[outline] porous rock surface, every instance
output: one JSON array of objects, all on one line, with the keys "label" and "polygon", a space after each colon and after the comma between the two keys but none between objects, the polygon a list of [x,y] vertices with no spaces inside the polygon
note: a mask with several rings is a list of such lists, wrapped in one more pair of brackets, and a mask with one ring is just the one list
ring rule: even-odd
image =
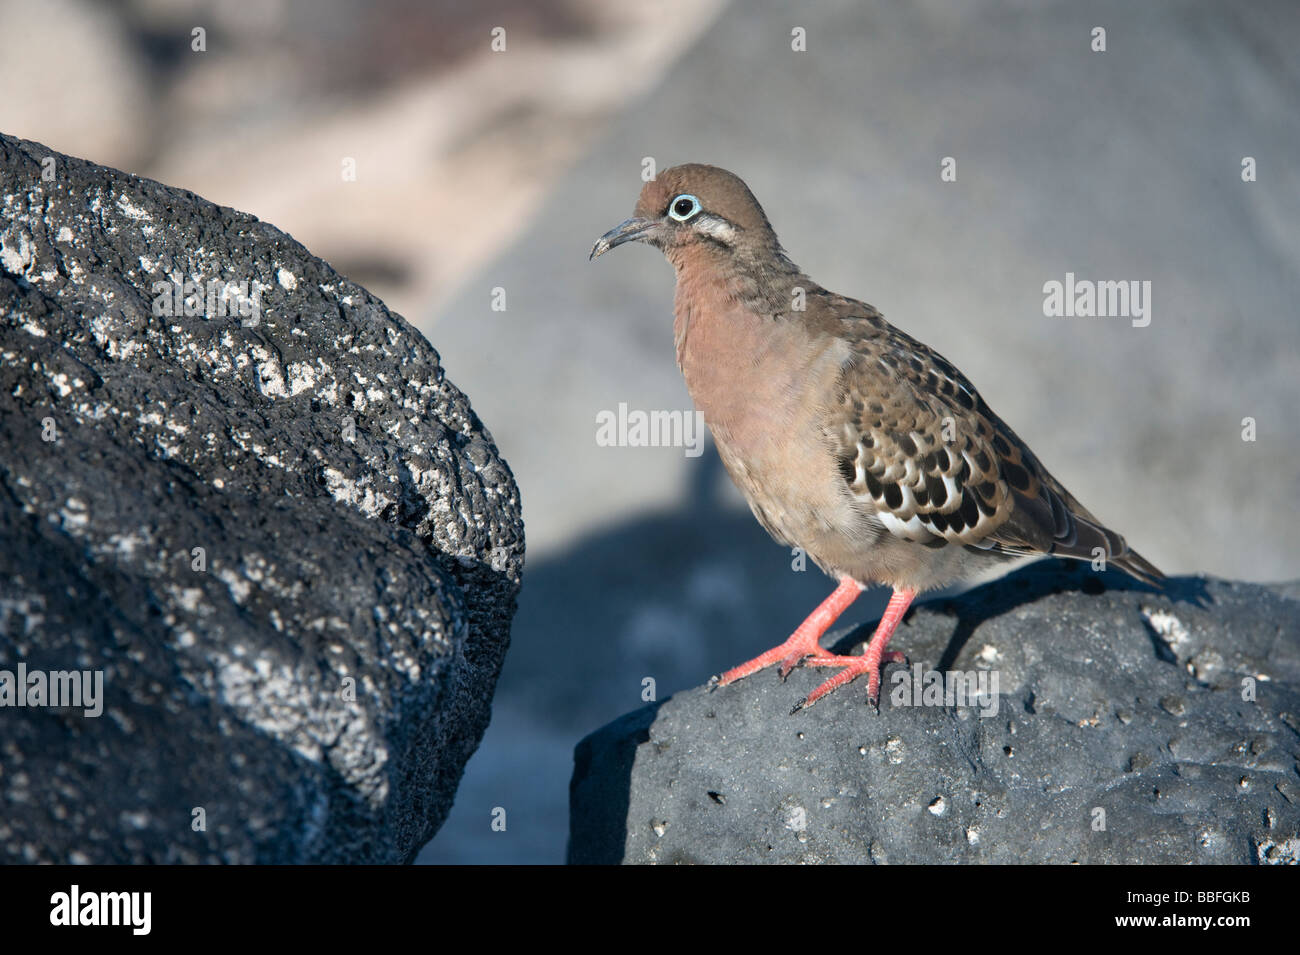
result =
[{"label": "porous rock surface", "polygon": [[[1297,863],[1300,853],[1300,584],[1265,586],[1202,578],[1177,578],[1163,595],[1114,572],[1095,575],[1086,565],[1045,560],[953,599],[920,604],[890,643],[908,654],[910,665],[886,668],[879,714],[866,704],[863,679],[792,715],[791,706],[834,670],[797,669],[784,684],[769,670],[727,687],[693,689],[629,714],[584,739],[577,748],[571,791],[571,863]],[[964,700],[926,693],[929,672],[997,676],[997,695]],[[867,629],[839,633],[841,653],[871,634]],[[756,652],[782,635],[768,635],[754,644]]]},{"label": "porous rock surface", "polygon": [[389,862],[410,860],[443,822],[465,763],[486,727],[522,571],[523,535],[518,490],[490,435],[443,372],[436,351],[401,318],[276,228],[188,193],[0,135],[0,669],[101,672],[102,714],[74,708],[0,706],[0,861],[107,862]]}]

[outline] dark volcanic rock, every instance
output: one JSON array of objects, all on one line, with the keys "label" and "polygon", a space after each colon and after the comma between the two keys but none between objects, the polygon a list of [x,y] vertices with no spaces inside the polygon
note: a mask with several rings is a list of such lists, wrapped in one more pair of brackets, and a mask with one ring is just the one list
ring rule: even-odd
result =
[{"label": "dark volcanic rock", "polygon": [[[1300,588],[1179,578],[1163,596],[1118,574],[1094,575],[1085,565],[1044,561],[954,599],[921,604],[900,629],[893,644],[924,670],[996,672],[999,694],[974,705],[914,705],[912,670],[895,664],[886,669],[879,715],[866,704],[863,680],[792,716],[791,706],[832,671],[798,669],[783,685],[771,670],[730,687],[689,691],[624,717],[578,744],[571,790],[570,862],[841,862],[1267,863],[1300,862]],[[863,628],[837,646],[841,651],[871,634]]]},{"label": "dark volcanic rock", "polygon": [[463,395],[446,379],[434,349],[401,318],[273,227],[187,193],[54,153],[36,144],[0,137],[0,669],[102,671],[102,716],[86,716],[84,708],[0,708],[0,861],[392,862],[411,859],[445,818],[465,762],[482,737],[508,637],[524,555],[519,496],[511,474]]}]

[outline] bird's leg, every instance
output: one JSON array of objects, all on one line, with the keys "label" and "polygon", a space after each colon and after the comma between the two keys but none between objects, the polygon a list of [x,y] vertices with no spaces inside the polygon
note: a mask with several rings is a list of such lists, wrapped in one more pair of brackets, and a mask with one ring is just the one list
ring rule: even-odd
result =
[{"label": "bird's leg", "polygon": [[808,706],[864,673],[868,674],[868,700],[873,706],[878,705],[880,681],[880,668],[886,662],[905,662],[905,657],[900,653],[885,650],[886,646],[916,595],[916,591],[895,589],[879,624],[861,656],[815,656],[805,662],[812,666],[843,666],[843,670],[813,690],[795,709]]},{"label": "bird's leg", "polygon": [[783,680],[805,657],[816,656],[833,660],[848,659],[834,656],[820,646],[820,638],[861,593],[864,586],[845,576],[834,591],[813,611],[784,643],[745,663],[731,669],[718,678],[717,685],[727,685],[777,663],[781,663],[780,674]]}]

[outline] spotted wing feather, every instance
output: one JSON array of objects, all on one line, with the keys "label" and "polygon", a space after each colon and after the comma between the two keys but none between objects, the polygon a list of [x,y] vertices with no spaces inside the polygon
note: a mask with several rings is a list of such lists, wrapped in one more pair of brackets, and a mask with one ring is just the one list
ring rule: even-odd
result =
[{"label": "spotted wing feather", "polygon": [[933,546],[960,545],[1011,555],[1054,554],[1092,560],[1099,555],[1141,579],[1156,580],[1161,572],[1127,547],[1123,538],[1100,523],[1051,476],[1014,432],[988,407],[967,379],[938,353],[891,327],[874,310],[846,319],[841,334],[850,343],[849,357],[842,367],[837,406],[831,409],[826,430],[839,455],[841,470],[854,495],[871,505],[876,516],[893,535]]}]

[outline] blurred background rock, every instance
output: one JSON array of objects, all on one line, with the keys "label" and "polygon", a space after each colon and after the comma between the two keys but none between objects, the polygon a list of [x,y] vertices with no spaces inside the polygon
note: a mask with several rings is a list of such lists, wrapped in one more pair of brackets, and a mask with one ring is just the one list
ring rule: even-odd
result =
[{"label": "blurred background rock", "polygon": [[[643,163],[717,162],[748,180],[795,260],[828,287],[865,300],[958,364],[1068,488],[1164,570],[1265,581],[1300,578],[1300,157],[1300,8],[1284,0],[1239,4],[1190,0],[1135,6],[1124,2],[806,3],[663,0],[651,3],[280,0],[255,4],[193,0],[0,0],[0,129],[183,188],[274,222],[424,330],[494,436],[522,488],[530,551],[511,650],[497,694],[493,726],[470,765],[449,821],[421,857],[428,862],[561,862],[573,744],[583,735],[640,703],[646,677],[661,699],[783,639],[832,585],[814,570],[802,574],[754,523],[711,453],[691,459],[679,448],[602,448],[594,440],[600,410],[690,408],[671,350],[671,271],[655,252],[633,248],[589,266],[585,255],[598,235],[631,213]],[[1152,321],[1043,317],[1043,285],[1068,273],[1087,279],[1152,281]],[[884,603],[872,592],[847,619],[869,621]],[[940,182],[940,161],[956,158],[957,182]],[[1255,157],[1259,181],[1242,182],[1241,161]],[[206,29],[206,52],[191,51],[192,28]],[[505,28],[506,51],[492,52],[492,28]],[[1091,50],[1095,26],[1106,28],[1106,52]],[[1255,419],[1258,440],[1242,441],[1243,418]],[[790,48],[794,28],[806,30],[807,51]],[[342,181],[344,158],[356,160],[356,182]],[[491,829],[495,808],[506,809],[506,831]],[[492,310],[494,288],[505,289],[506,311]]]},{"label": "blurred background rock", "polygon": [[[6,47],[0,71],[9,92],[0,111],[6,130],[67,152],[188,189],[276,224],[417,323],[526,223],[550,185],[596,137],[610,116],[630,98],[646,91],[716,13],[719,1],[677,0],[642,4],[573,0],[515,0],[473,4],[457,0],[41,0],[0,0],[0,32]],[[342,182],[342,158],[356,159],[357,181]],[[495,27],[506,29],[504,54],[490,48]],[[192,50],[191,30],[204,29],[206,52]]]}]

